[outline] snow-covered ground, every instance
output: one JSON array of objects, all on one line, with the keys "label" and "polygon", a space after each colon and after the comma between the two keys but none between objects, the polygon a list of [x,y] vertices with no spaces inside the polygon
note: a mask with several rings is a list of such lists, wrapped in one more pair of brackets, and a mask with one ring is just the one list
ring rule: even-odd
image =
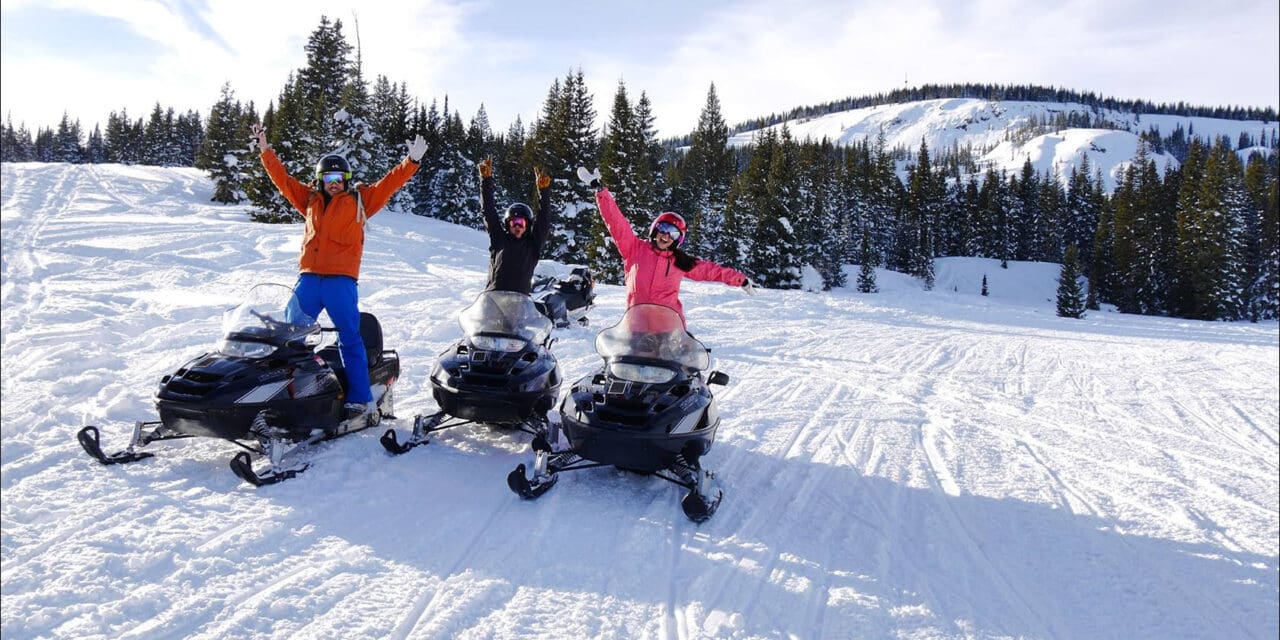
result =
[{"label": "snow-covered ground", "polygon": [[[1211,143],[1222,135],[1235,143],[1243,132],[1264,145],[1238,150],[1243,161],[1253,152],[1271,153],[1267,144],[1280,124],[1262,121],[1131,113],[1090,107],[1082,104],[949,98],[880,105],[793,120],[768,127],[778,131],[785,123],[794,139],[829,140],[838,145],[874,141],[883,132],[887,149],[899,148],[915,153],[923,140],[934,155],[971,146],[978,151],[990,149],[978,160],[983,170],[989,167],[1017,174],[1028,159],[1037,173],[1056,172],[1066,186],[1072,167],[1079,168],[1087,155],[1091,173],[1101,168],[1105,190],[1112,192],[1134,157],[1140,143],[1137,134],[1155,128],[1164,136],[1172,135],[1177,128]],[[1033,123],[1051,123],[1061,115],[1074,113],[1085,118],[1102,116],[1123,129],[1064,129],[1028,138],[1019,131]],[[1149,153],[1161,171],[1179,163],[1170,153]],[[750,144],[758,132],[747,131],[731,136],[730,145]]]},{"label": "snow-covered ground", "polygon": [[[160,377],[216,342],[221,314],[255,282],[293,283],[300,227],[249,223],[242,208],[210,205],[208,180],[198,171],[105,165],[2,165],[3,274],[2,625],[3,638],[1275,638],[1279,631],[1280,351],[1277,324],[1211,323],[1096,312],[1079,321],[1054,316],[1055,265],[942,259],[932,293],[902,275],[880,271],[878,295],[765,291],[752,298],[723,285],[687,284],[683,298],[691,324],[732,382],[720,391],[723,425],[705,464],[717,472],[726,497],[713,519],[699,526],[682,516],[675,485],[610,469],[573,472],[537,502],[521,501],[504,484],[508,470],[529,459],[528,436],[464,426],[398,458],[383,452],[376,429],[322,444],[305,475],[255,490],[226,468],[234,448],[206,438],[156,447],[160,457],[107,468],[86,457],[72,436],[82,424],[99,424],[108,447],[123,444],[133,420],[154,418],[151,396]],[[483,234],[415,216],[385,212],[371,220],[361,283],[363,308],[377,314],[404,367],[397,394],[398,427],[435,408],[426,378],[433,360],[459,334],[455,316],[482,289],[486,256]],[[565,376],[573,380],[594,370],[593,331],[621,317],[622,290],[602,285],[592,327],[564,330],[554,348]],[[985,273],[991,296],[977,295]]]}]

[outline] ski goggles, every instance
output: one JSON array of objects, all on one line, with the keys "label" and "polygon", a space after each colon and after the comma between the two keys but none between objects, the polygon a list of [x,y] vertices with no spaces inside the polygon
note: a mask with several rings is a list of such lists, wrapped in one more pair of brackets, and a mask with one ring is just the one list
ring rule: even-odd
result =
[{"label": "ski goggles", "polygon": [[673,242],[678,242],[682,236],[680,229],[675,224],[668,222],[659,222],[656,226],[656,232],[658,233],[667,234]]},{"label": "ski goggles", "polygon": [[515,217],[510,219],[508,223],[509,227],[513,228],[518,228],[522,229],[527,227],[527,221],[523,218],[519,217]]},{"label": "ski goggles", "polygon": [[320,175],[321,180],[324,184],[328,184],[345,181],[347,174],[344,172],[325,172]]}]

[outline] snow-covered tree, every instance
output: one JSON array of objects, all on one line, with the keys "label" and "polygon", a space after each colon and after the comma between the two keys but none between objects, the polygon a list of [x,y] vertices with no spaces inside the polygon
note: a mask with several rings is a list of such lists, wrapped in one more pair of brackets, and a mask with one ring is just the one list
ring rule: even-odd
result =
[{"label": "snow-covered tree", "polygon": [[1064,254],[1064,258],[1058,281],[1056,309],[1058,317],[1082,318],[1085,313],[1083,290],[1080,280],[1080,273],[1077,258],[1077,248],[1073,245],[1069,245]]}]

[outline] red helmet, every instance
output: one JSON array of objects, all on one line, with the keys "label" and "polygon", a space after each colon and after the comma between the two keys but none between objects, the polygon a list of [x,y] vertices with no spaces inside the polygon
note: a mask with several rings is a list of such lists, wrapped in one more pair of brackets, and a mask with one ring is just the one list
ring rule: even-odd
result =
[{"label": "red helmet", "polygon": [[651,224],[649,231],[649,238],[654,239],[660,230],[659,226],[666,227],[661,230],[671,235],[677,246],[683,243],[686,233],[687,228],[685,220],[679,214],[672,212],[665,212],[657,216]]}]

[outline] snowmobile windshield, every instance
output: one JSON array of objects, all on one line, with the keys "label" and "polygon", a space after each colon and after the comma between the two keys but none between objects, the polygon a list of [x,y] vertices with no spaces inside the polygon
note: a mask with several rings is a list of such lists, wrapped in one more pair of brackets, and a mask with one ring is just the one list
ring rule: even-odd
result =
[{"label": "snowmobile windshield", "polygon": [[224,315],[222,326],[223,339],[219,344],[219,350],[225,354],[246,357],[258,357],[269,355],[275,347],[300,338],[307,342],[319,342],[320,326],[315,318],[301,311],[291,287],[275,284],[260,284],[252,288],[241,303]]},{"label": "snowmobile windshield", "polygon": [[506,291],[486,291],[479,296],[475,302],[460,313],[459,321],[464,334],[468,336],[477,336],[481,334],[490,334],[517,337],[535,344],[543,344],[549,336],[553,328],[551,320],[539,312],[529,296],[522,293]]},{"label": "snowmobile windshield", "polygon": [[619,323],[598,333],[595,344],[596,350],[607,362],[623,356],[656,359],[671,362],[690,369],[705,370],[711,365],[708,351],[703,344],[688,334],[678,313],[671,308],[654,304],[639,304],[628,309]]}]

